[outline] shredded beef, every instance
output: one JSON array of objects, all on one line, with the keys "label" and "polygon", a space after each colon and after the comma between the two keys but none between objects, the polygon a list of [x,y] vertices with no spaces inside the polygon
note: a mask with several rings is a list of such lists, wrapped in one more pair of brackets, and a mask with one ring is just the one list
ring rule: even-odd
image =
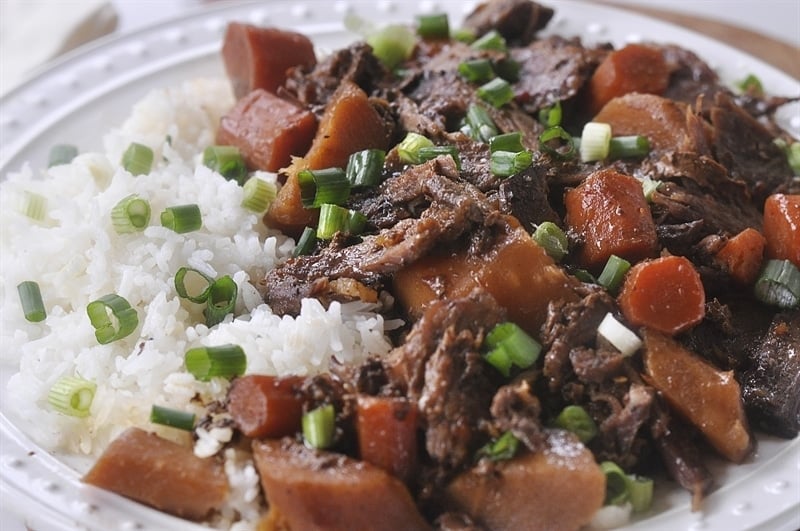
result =
[{"label": "shredded beef", "polygon": [[482,3],[466,17],[462,25],[465,28],[473,30],[478,37],[492,30],[498,31],[509,43],[520,45],[525,45],[533,39],[538,31],[544,28],[551,19],[554,13],[553,9],[528,0],[494,0],[496,1]]},{"label": "shredded beef", "polygon": [[495,394],[491,406],[491,412],[496,426],[501,432],[510,431],[532,451],[540,450],[545,447],[546,437],[540,419],[541,407],[539,399],[534,393],[532,386],[526,379],[520,378],[517,382],[505,385],[499,388]]}]

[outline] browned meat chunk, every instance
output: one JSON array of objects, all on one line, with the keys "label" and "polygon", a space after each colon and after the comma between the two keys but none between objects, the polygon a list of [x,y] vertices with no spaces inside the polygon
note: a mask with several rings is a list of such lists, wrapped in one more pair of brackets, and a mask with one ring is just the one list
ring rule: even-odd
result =
[{"label": "browned meat chunk", "polygon": [[113,441],[81,481],[105,489],[180,517],[195,520],[201,520],[220,507],[227,498],[229,487],[226,475],[220,463],[213,459],[196,457],[191,447],[178,444],[137,428],[130,428]]},{"label": "browned meat chunk", "polygon": [[537,31],[543,29],[551,19],[554,13],[553,9],[528,0],[491,0],[480,5],[466,17],[463,26],[472,30],[478,35],[482,35],[491,30],[497,30],[506,40],[523,45],[533,40]]}]

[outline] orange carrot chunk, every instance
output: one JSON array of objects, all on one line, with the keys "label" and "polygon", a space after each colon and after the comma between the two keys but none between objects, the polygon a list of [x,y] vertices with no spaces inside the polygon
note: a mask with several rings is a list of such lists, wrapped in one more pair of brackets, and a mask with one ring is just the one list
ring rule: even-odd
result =
[{"label": "orange carrot chunk", "polygon": [[612,254],[616,255],[632,262],[655,255],[658,241],[654,222],[642,189],[641,182],[630,176],[622,174],[612,169],[605,169],[593,173],[577,187],[567,192],[565,196],[566,224],[584,239],[578,258],[583,267],[594,270],[601,268]]},{"label": "orange carrot chunk", "polygon": [[218,144],[237,146],[248,168],[275,171],[289,164],[292,155],[302,155],[310,146],[317,128],[316,118],[312,113],[299,107],[293,103],[278,97],[259,88],[237,102],[233,109],[221,119],[216,139]]},{"label": "orange carrot chunk", "polygon": [[645,326],[669,335],[675,335],[692,327],[703,319],[705,312],[705,295],[700,276],[690,261],[684,257],[676,256],[667,256],[661,258],[640,262],[632,267],[625,278],[618,300],[622,313],[631,324],[638,326]]},{"label": "orange carrot chunk", "polygon": [[691,148],[697,144],[697,140],[690,129],[687,114],[687,107],[684,103],[675,101],[652,94],[631,93],[611,100],[594,116],[593,121],[610,124],[614,136],[642,135],[648,138],[652,150],[656,151],[680,149],[684,147]]},{"label": "orange carrot chunk", "polygon": [[247,24],[232,22],[227,27],[223,42],[222,53],[223,62],[237,99],[241,98],[258,88],[274,93],[285,82],[288,69],[295,66],[313,67],[316,63],[316,59],[313,45],[309,38],[299,33],[273,28],[263,28]]},{"label": "orange carrot chunk", "polygon": [[667,87],[670,73],[662,53],[657,49],[639,44],[629,44],[623,48],[610,53],[597,68],[590,80],[588,86],[589,108],[592,113],[596,113],[613,98],[635,92],[661,95]]},{"label": "orange carrot chunk", "polygon": [[229,411],[239,430],[246,436],[256,438],[276,438],[293,434],[300,431],[303,401],[297,390],[304,379],[297,377],[280,378],[264,375],[247,375],[234,380],[228,393]]},{"label": "orange carrot chunk", "polygon": [[757,277],[762,264],[766,240],[756,229],[748,228],[729,239],[717,253],[715,258],[728,272],[735,281],[743,285],[748,285],[753,283]]},{"label": "orange carrot chunk", "polygon": [[789,260],[796,266],[800,268],[800,195],[774,194],[765,199],[763,227],[766,242],[766,250],[768,258]]},{"label": "orange carrot chunk", "polygon": [[360,394],[357,399],[356,424],[360,457],[365,461],[381,468],[404,481],[409,481],[415,471],[417,459],[417,431],[418,411],[415,404],[404,398],[392,397],[377,397]]}]

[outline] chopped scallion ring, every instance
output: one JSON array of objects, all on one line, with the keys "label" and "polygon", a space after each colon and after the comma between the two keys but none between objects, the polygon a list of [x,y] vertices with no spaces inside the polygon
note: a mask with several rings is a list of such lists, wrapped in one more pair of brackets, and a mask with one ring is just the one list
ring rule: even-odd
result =
[{"label": "chopped scallion ring", "polygon": [[149,147],[139,143],[133,142],[129,146],[124,153],[122,159],[122,167],[134,176],[139,175],[148,174],[151,170],[154,157],[153,150]]},{"label": "chopped scallion ring", "polygon": [[616,463],[609,461],[605,461],[600,464],[601,471],[606,475],[606,492],[605,505],[611,504],[616,505],[629,501],[629,479],[627,475]]},{"label": "chopped scallion ring", "polygon": [[461,62],[458,66],[458,71],[460,75],[470,82],[477,83],[484,83],[495,77],[495,73],[491,61],[482,57],[481,59],[472,59]]},{"label": "chopped scallion ring", "polygon": [[57,411],[63,414],[75,417],[83,418],[88,416],[90,412],[90,408],[96,391],[96,383],[81,378],[70,376],[65,376],[58,379],[50,389],[47,396],[47,402]]},{"label": "chopped scallion ring", "polygon": [[203,165],[213,170],[229,180],[236,181],[240,186],[244,183],[248,174],[247,168],[238,148],[234,146],[222,145],[213,145],[206,148],[203,154]]},{"label": "chopped scallion ring", "polygon": [[514,365],[522,369],[526,369],[535,363],[541,351],[541,345],[513,322],[508,321],[496,325],[487,335],[485,341],[488,352],[484,358],[505,376],[510,376],[510,366]]},{"label": "chopped scallion ring", "polygon": [[271,204],[274,200],[277,194],[277,187],[274,183],[266,181],[256,176],[252,176],[243,184],[243,196],[241,206],[252,212],[261,213],[265,211]]},{"label": "chopped scallion ring", "polygon": [[498,60],[493,63],[495,72],[497,73],[497,76],[511,83],[516,83],[519,79],[519,75],[521,68],[521,64],[513,59],[506,57]]},{"label": "chopped scallion ring", "polygon": [[244,374],[247,364],[247,360],[243,349],[237,345],[228,344],[219,346],[192,348],[185,353],[185,363],[187,371],[200,381],[208,381],[215,377],[230,378]]},{"label": "chopped scallion ring", "polygon": [[573,404],[564,408],[555,420],[555,425],[577,435],[581,442],[586,443],[597,435],[598,429],[596,424],[583,407]]},{"label": "chopped scallion ring", "polygon": [[512,431],[507,431],[499,437],[487,444],[478,451],[478,457],[481,458],[485,457],[493,461],[499,461],[511,459],[516,455],[519,445],[519,439],[513,435]]},{"label": "chopped scallion ring", "polygon": [[335,204],[340,204],[347,200],[350,193],[350,184],[347,179],[345,171],[340,168],[327,168],[318,170],[302,170],[297,174],[303,206],[307,208],[317,208],[326,203]]},{"label": "chopped scallion ring", "polygon": [[377,32],[367,36],[366,41],[373,49],[373,53],[389,70],[393,70],[399,64],[410,57],[416,44],[416,35],[410,28],[404,25],[388,25]]},{"label": "chopped scallion ring", "polygon": [[48,168],[51,167],[70,163],[78,154],[78,149],[76,146],[68,144],[58,144],[51,147],[48,158]]},{"label": "chopped scallion ring", "polygon": [[474,41],[471,45],[472,48],[478,50],[491,50],[504,52],[507,51],[507,44],[505,39],[497,30],[491,30]]},{"label": "chopped scallion ring", "polygon": [[608,312],[598,327],[597,332],[625,356],[629,356],[636,352],[643,344],[641,340],[636,334],[621,323],[610,313]]},{"label": "chopped scallion ring", "polygon": [[653,198],[653,194],[658,190],[662,183],[661,181],[653,179],[646,175],[642,180],[642,187],[645,198],[648,202],[651,202]]},{"label": "chopped scallion ring", "polygon": [[38,283],[31,281],[24,281],[17,285],[18,292],[25,319],[30,322],[42,322],[46,317],[46,312]]},{"label": "chopped scallion ring", "polygon": [[473,103],[468,106],[465,118],[465,123],[468,129],[469,136],[475,140],[488,143],[492,137],[496,136],[500,133],[496,125],[484,107],[478,104]]},{"label": "chopped scallion ring", "polygon": [[559,262],[568,254],[568,241],[566,235],[562,229],[554,223],[549,221],[544,221],[537,227],[532,236],[533,240],[539,245],[544,248],[547,253],[554,261]]},{"label": "chopped scallion ring", "polygon": [[175,273],[174,283],[177,294],[181,297],[195,303],[203,303],[208,299],[211,288],[214,282],[214,279],[198,270],[193,268],[182,267]]},{"label": "chopped scallion ring", "polygon": [[520,132],[510,132],[508,133],[500,134],[493,137],[489,140],[490,152],[500,151],[517,152],[525,150],[525,148],[522,143],[522,136]]},{"label": "chopped scallion ring", "polygon": [[452,30],[451,34],[451,38],[457,41],[462,42],[466,44],[472,44],[476,39],[476,35],[474,31],[470,28],[465,28],[463,27]]},{"label": "chopped scallion ring", "polygon": [[633,508],[633,512],[643,512],[649,510],[652,504],[654,483],[652,479],[633,475],[628,475],[629,479],[629,500]]},{"label": "chopped scallion ring", "polygon": [[741,81],[736,84],[741,91],[741,92],[750,96],[759,97],[764,97],[764,89],[761,81],[755,74],[750,74]]},{"label": "chopped scallion ring", "polygon": [[214,281],[209,288],[206,301],[207,305],[204,311],[207,326],[212,327],[223,321],[226,316],[234,311],[236,301],[238,294],[238,287],[231,277],[227,275]]},{"label": "chopped scallion ring", "polygon": [[144,230],[149,223],[151,215],[151,209],[148,201],[134,194],[126,197],[121,200],[112,208],[111,215],[111,221],[115,231],[119,234],[138,232]]},{"label": "chopped scallion ring", "polygon": [[754,286],[755,297],[766,304],[786,309],[800,307],[800,270],[789,260],[773,260],[768,260]]},{"label": "chopped scallion ring", "polygon": [[179,234],[191,232],[202,228],[202,214],[197,204],[188,204],[168,207],[160,214],[161,225]]},{"label": "chopped scallion ring", "polygon": [[157,424],[168,426],[187,431],[192,431],[194,427],[196,416],[194,413],[173,409],[153,404],[151,409],[150,422]]},{"label": "chopped scallion ring", "polygon": [[625,275],[631,267],[630,262],[616,255],[611,255],[608,259],[601,273],[597,279],[597,283],[607,289],[610,293],[615,294],[619,288]]},{"label": "chopped scallion ring", "polygon": [[477,88],[477,93],[478,97],[490,104],[496,108],[500,108],[509,103],[514,99],[514,92],[509,82],[501,78],[497,77]]},{"label": "chopped scallion ring", "polygon": [[490,170],[492,174],[501,177],[507,177],[521,172],[528,168],[532,163],[532,153],[526,150],[517,152],[501,151],[495,151],[490,154]]},{"label": "chopped scallion ring", "polygon": [[609,142],[609,147],[608,158],[614,160],[624,158],[641,158],[647,156],[650,151],[650,143],[648,137],[641,135],[633,135],[629,136],[624,136],[612,137]]},{"label": "chopped scallion ring", "polygon": [[547,128],[549,128],[561,125],[562,119],[562,109],[560,101],[558,101],[549,107],[544,108],[539,110],[538,116],[539,122],[543,124]]},{"label": "chopped scallion ring", "polygon": [[47,199],[42,195],[35,192],[25,190],[21,192],[19,199],[18,211],[22,214],[31,219],[37,221],[43,221],[47,211]]},{"label": "chopped scallion ring", "polygon": [[450,35],[449,23],[447,14],[443,13],[436,13],[434,14],[417,16],[417,34],[424,39],[447,39]]},{"label": "chopped scallion ring", "polygon": [[325,240],[331,239],[337,232],[341,232],[345,234],[354,235],[360,234],[363,231],[366,224],[366,217],[360,212],[335,205],[329,204],[323,204],[320,209],[320,215],[316,233],[317,238]]},{"label": "chopped scallion ring", "polygon": [[345,171],[347,179],[353,189],[373,187],[381,183],[384,163],[386,154],[384,150],[376,149],[367,149],[351,154]]},{"label": "chopped scallion ring", "polygon": [[419,164],[422,162],[419,157],[419,150],[424,147],[433,147],[434,143],[426,137],[417,133],[409,132],[402,141],[398,144],[397,149],[398,155],[401,161],[407,164]]},{"label": "chopped scallion ring", "polygon": [[317,242],[316,230],[310,227],[305,227],[296,245],[292,255],[294,257],[310,254],[313,250]]},{"label": "chopped scallion ring", "polygon": [[[554,126],[547,129],[539,135],[539,146],[541,150],[550,155],[563,160],[571,159],[576,153],[575,139],[565,130],[560,126]],[[558,146],[553,146],[552,143],[558,143]]]},{"label": "chopped scallion ring", "polygon": [[418,154],[419,159],[422,163],[433,159],[441,155],[449,155],[454,161],[458,170],[461,167],[460,162],[459,151],[457,147],[452,145],[439,145],[435,146],[426,146],[419,149]]},{"label": "chopped scallion ring", "polygon": [[329,447],[333,443],[335,432],[335,410],[333,405],[329,404],[325,404],[303,414],[301,422],[303,435],[305,443],[311,448],[322,449]]},{"label": "chopped scallion ring", "polygon": [[610,142],[612,135],[611,127],[608,123],[593,122],[589,122],[584,125],[581,137],[580,146],[580,154],[582,162],[590,162],[603,160],[609,157]]},{"label": "chopped scallion ring", "polygon": [[131,334],[139,324],[138,315],[126,299],[112,292],[88,304],[86,310],[92,326],[95,330],[95,337],[100,344],[106,344],[123,338]]}]

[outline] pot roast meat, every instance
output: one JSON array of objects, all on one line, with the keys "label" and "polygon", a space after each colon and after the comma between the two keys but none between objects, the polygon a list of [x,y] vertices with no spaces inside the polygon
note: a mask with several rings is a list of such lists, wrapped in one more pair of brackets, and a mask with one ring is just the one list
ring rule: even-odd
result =
[{"label": "pot roast meat", "polygon": [[464,20],[462,26],[473,31],[478,37],[494,29],[499,33],[509,42],[516,45],[525,45],[534,39],[537,32],[545,27],[554,15],[554,10],[550,8],[528,0],[493,0],[478,5]]},{"label": "pot roast meat", "polygon": [[800,310],[776,314],[768,331],[756,348],[753,357],[753,366],[743,375],[743,399],[750,418],[757,427],[767,433],[787,438],[797,437],[800,426]]},{"label": "pot roast meat", "polygon": [[541,407],[539,399],[535,394],[531,383],[525,377],[520,377],[515,382],[504,385],[498,389],[492,400],[491,409],[493,421],[499,432],[510,431],[532,451],[540,451],[545,445],[545,431],[540,419]]}]

